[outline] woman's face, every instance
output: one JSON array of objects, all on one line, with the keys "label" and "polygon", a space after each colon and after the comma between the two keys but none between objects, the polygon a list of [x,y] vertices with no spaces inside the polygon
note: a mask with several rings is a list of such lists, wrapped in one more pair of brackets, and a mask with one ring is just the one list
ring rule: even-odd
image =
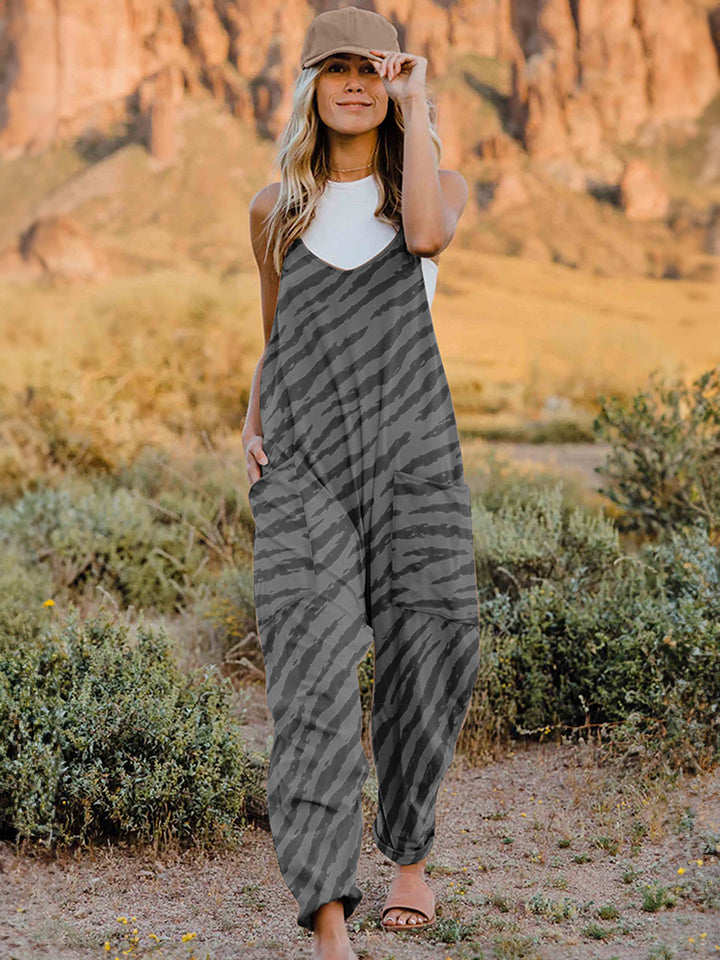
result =
[{"label": "woman's face", "polygon": [[[361,133],[377,127],[386,116],[388,105],[388,96],[382,79],[369,59],[357,54],[344,52],[328,56],[324,61],[316,82],[317,105],[320,118],[329,128],[341,133]],[[350,105],[354,103],[363,105]]]}]

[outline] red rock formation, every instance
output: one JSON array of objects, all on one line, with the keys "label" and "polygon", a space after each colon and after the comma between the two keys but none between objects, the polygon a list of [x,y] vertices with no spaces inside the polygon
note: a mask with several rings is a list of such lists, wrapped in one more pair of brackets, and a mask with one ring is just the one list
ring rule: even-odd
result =
[{"label": "red rock formation", "polygon": [[60,136],[79,131],[88,123],[104,125],[127,114],[126,98],[135,91],[142,80],[176,57],[191,62],[184,54],[181,30],[170,0],[113,0],[99,5],[91,0],[76,0],[72,3],[55,0],[9,0],[0,17],[0,60],[8,63],[0,78],[0,156],[13,157],[26,150],[38,151]]},{"label": "red rock formation", "polygon": [[521,149],[516,140],[503,132],[482,138],[477,144],[475,149],[478,156],[485,160],[510,161],[517,159],[521,153]]},{"label": "red rock formation", "polygon": [[39,265],[43,271],[54,277],[72,281],[85,280],[107,275],[107,262],[102,250],[98,248],[91,234],[72,218],[65,215],[54,215],[34,222],[23,235],[18,249],[25,261],[32,265]]},{"label": "red rock formation", "polygon": [[648,74],[649,99],[654,119],[659,122],[696,117],[718,91],[718,64],[707,14],[699,7],[681,0],[637,0],[637,17],[645,55],[649,65]]},{"label": "red rock formation", "polygon": [[660,174],[643,161],[634,159],[627,166],[620,182],[621,203],[629,220],[652,220],[664,218],[668,211],[669,197]]},{"label": "red rock formation", "polygon": [[[130,104],[163,69],[174,69],[191,95],[203,85],[236,115],[253,122],[265,136],[275,137],[285,123],[305,29],[315,13],[336,5],[267,0],[260,5],[241,0],[27,0],[5,0],[0,3],[0,159],[42,149],[59,136],[77,134],[90,125],[101,129],[126,116]],[[454,58],[469,53],[513,63],[512,120],[532,156],[543,159],[574,157],[585,162],[601,155],[607,143],[630,140],[646,125],[697,117],[719,88],[716,44],[720,45],[720,4],[710,13],[694,0],[460,0],[443,4],[424,0],[376,0],[375,9],[397,22],[404,47],[428,57],[430,79],[448,72]],[[465,150],[472,144],[449,130],[453,117],[443,117],[446,135]],[[159,105],[154,128],[170,122]]]},{"label": "red rock formation", "polygon": [[698,116],[720,88],[717,59],[710,23],[705,12],[690,0],[572,0],[530,0],[515,0],[513,21],[523,52],[516,67],[512,108],[513,116],[524,125],[526,149],[536,158],[545,159],[571,153],[587,160],[601,152],[602,142],[627,141],[634,137],[645,123],[683,120]]},{"label": "red rock formation", "polygon": [[179,87],[177,74],[169,67],[165,67],[154,80],[150,94],[151,100],[147,111],[149,122],[148,146],[153,157],[165,163],[173,162],[176,158],[178,149],[177,136],[177,107],[181,93]]}]

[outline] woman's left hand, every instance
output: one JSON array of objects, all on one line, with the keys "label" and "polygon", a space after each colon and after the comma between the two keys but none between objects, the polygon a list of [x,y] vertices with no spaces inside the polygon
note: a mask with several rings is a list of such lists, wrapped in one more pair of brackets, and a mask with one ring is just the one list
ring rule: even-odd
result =
[{"label": "woman's left hand", "polygon": [[425,90],[427,59],[418,55],[412,55],[408,53],[370,49],[371,53],[383,57],[382,62],[374,62],[375,68],[383,80],[387,92],[390,97],[401,102],[411,97],[419,96],[424,98],[426,94]]}]

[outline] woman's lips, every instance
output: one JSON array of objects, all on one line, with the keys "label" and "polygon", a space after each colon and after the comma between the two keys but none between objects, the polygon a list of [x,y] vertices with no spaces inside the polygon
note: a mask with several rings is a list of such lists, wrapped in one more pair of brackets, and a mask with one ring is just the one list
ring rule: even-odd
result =
[{"label": "woman's lips", "polygon": [[367,108],[371,105],[368,104],[339,104],[340,108],[349,109],[359,110]]}]

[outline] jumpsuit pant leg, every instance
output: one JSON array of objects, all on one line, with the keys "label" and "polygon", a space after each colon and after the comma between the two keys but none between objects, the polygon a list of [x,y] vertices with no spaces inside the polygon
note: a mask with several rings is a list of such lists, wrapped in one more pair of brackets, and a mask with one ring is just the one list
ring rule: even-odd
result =
[{"label": "jumpsuit pant leg", "polygon": [[357,668],[372,644],[373,636],[366,617],[360,539],[343,506],[308,471],[298,469],[295,455],[265,471],[251,487],[249,497],[255,519],[254,588],[258,624],[266,670],[266,698],[275,726],[267,779],[268,814],[280,870],[299,906],[298,925],[313,930],[313,912],[324,903],[341,899],[346,920],[363,897],[355,882],[363,831],[361,791],[370,769],[361,742],[362,713]]},{"label": "jumpsuit pant leg", "polygon": [[371,727],[371,738],[378,783],[378,811],[371,831],[376,844],[385,855],[398,864],[413,864],[428,856],[434,841],[436,796],[451,762],[479,669],[479,618],[470,490],[462,476],[440,483],[412,471],[392,470],[391,479],[377,485],[368,517],[369,535],[368,567],[372,600],[370,617],[374,633],[375,664]]},{"label": "jumpsuit pant leg", "polygon": [[381,477],[358,528],[344,505],[303,465],[297,451],[252,484],[249,497],[255,518],[254,589],[266,674],[266,698],[275,723],[268,775],[268,812],[280,869],[299,906],[298,925],[311,929],[314,910],[332,900],[342,900],[346,920],[363,897],[355,882],[362,837],[361,789],[370,769],[361,744],[361,710],[356,668],[373,642],[375,647],[375,680],[371,734],[379,788],[379,806],[371,834],[382,852],[399,864],[415,863],[429,853],[434,837],[436,794],[450,762],[474,684],[479,660],[479,631],[469,492],[464,480],[442,485],[400,471]]},{"label": "jumpsuit pant leg", "polygon": [[267,783],[269,819],[278,860],[283,876],[299,905],[298,925],[312,930],[312,915],[320,905],[337,899],[342,900],[346,920],[353,912],[363,896],[355,883],[363,832],[361,789],[370,769],[361,742],[361,707],[356,668],[372,640],[368,626],[321,597],[313,597],[289,604],[265,626],[264,642],[268,674],[267,699],[275,723]]},{"label": "jumpsuit pant leg", "polygon": [[371,722],[371,736],[378,783],[378,811],[372,827],[372,835],[378,848],[390,859],[399,864],[417,863],[428,855],[434,843],[436,797],[443,778],[452,761],[456,742],[474,686],[479,645],[478,633],[474,625],[419,611],[403,610],[387,616],[388,628],[375,632],[375,684]]}]

